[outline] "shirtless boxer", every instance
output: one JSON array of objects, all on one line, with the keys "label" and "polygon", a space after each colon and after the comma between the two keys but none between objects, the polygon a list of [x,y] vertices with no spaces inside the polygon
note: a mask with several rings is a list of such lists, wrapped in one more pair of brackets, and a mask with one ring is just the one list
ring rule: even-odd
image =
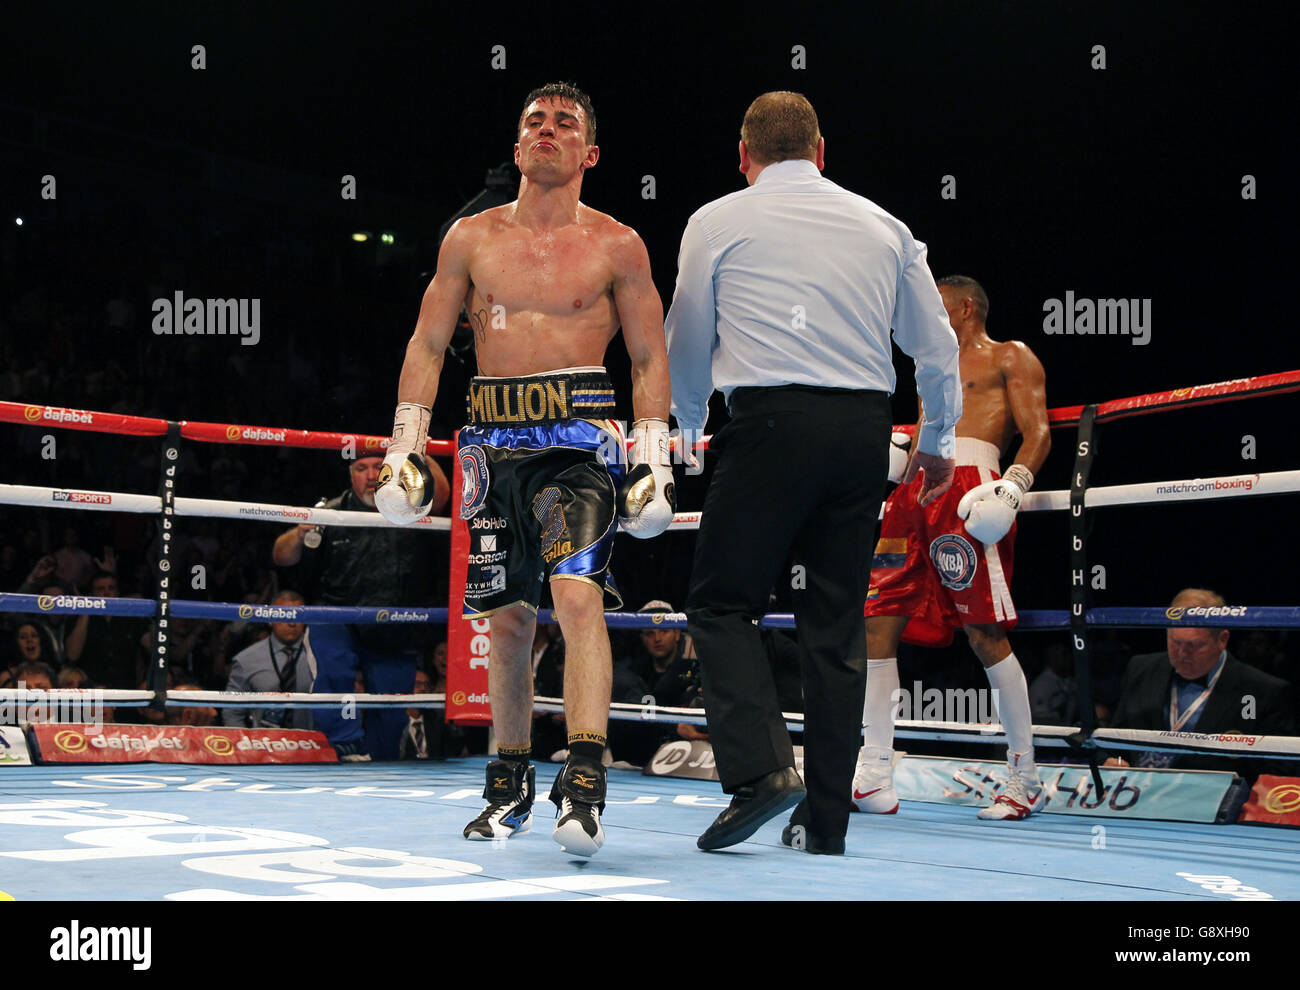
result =
[{"label": "shirtless boxer", "polygon": [[[553,838],[569,853],[590,857],[603,844],[604,753],[613,669],[602,607],[622,604],[606,581],[618,518],[635,537],[657,536],[671,522],[673,491],[667,425],[670,389],[662,310],[645,247],[636,232],[578,201],[584,173],[599,161],[590,98],[569,84],[553,84],[530,93],[520,119],[513,157],[522,174],[517,201],[458,221],[447,233],[402,367],[393,435],[376,501],[387,518],[402,522],[423,516],[423,451],[444,354],[463,306],[473,324],[479,372],[468,392],[470,425],[461,431],[458,455],[464,479],[461,517],[468,520],[473,542],[465,592],[465,617],[492,616],[493,655],[488,680],[499,754],[487,767],[486,808],[463,832],[468,839],[500,839],[528,829],[534,798],[534,770],[529,761],[533,690],[530,656],[543,581],[547,579],[566,647],[564,692],[570,756],[549,794],[559,810]],[[621,324],[632,367],[634,422],[630,469],[624,462],[622,436],[607,418],[614,413],[614,390],[601,364],[607,346]]]},{"label": "shirtless boxer", "polygon": [[[865,740],[854,781],[853,800],[861,811],[889,814],[898,808],[892,777],[893,710],[899,685],[897,650],[899,641],[934,647],[950,644],[955,627],[962,626],[991,683],[1008,740],[1009,781],[992,805],[979,811],[980,819],[1022,819],[1041,809],[1046,800],[1034,762],[1031,718],[1026,679],[1006,635],[1018,620],[1010,592],[1016,511],[1050,449],[1043,366],[1023,342],[991,340],[986,331],[988,299],[979,283],[964,276],[950,276],[937,283],[958,342],[964,412],[957,425],[956,475],[950,492],[921,509],[916,502],[917,481],[902,484],[886,502],[866,606],[868,673],[864,716]],[[1014,463],[999,480],[1000,460],[1017,432],[1022,438]],[[890,481],[902,478],[907,456],[899,449],[891,461]]]}]

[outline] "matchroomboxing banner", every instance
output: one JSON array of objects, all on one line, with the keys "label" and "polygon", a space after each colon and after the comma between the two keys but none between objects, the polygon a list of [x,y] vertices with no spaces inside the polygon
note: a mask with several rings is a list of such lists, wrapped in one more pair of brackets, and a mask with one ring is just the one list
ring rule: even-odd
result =
[{"label": "matchroomboxing banner", "polygon": [[[464,471],[457,457],[451,480],[452,492],[450,503],[451,528],[449,608],[447,622],[448,657],[445,716],[448,722],[475,723],[491,723],[488,670],[491,652],[490,620],[486,618],[467,620],[463,618],[465,584],[467,579],[471,537],[468,525],[461,517],[464,487]],[[458,431],[453,442],[458,441]]]},{"label": "matchroomboxing banner", "polygon": [[219,727],[117,725],[94,726],[85,724],[49,723],[31,725],[28,730],[33,754],[37,763],[123,763],[154,762],[200,764],[275,764],[337,762],[337,755],[321,732],[316,731],[225,728]]},{"label": "matchroomboxing banner", "polygon": [[[1223,772],[1102,768],[1102,794],[1095,795],[1090,770],[1085,766],[1038,765],[1040,778],[1049,795],[1044,813],[1208,823],[1214,823],[1221,804],[1236,774]],[[978,806],[988,805],[1000,792],[1006,780],[1007,764],[920,756],[904,756],[895,767],[895,784],[900,800]]]}]

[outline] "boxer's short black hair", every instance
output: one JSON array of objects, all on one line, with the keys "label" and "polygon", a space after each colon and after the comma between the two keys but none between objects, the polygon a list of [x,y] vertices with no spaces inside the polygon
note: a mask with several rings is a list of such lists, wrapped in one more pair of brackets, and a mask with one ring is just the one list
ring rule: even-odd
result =
[{"label": "boxer's short black hair", "polygon": [[961,290],[972,300],[975,305],[977,315],[981,322],[987,322],[989,310],[989,300],[984,288],[974,279],[968,276],[960,275],[951,275],[937,280],[938,287],[948,287]]},{"label": "boxer's short black hair", "polygon": [[569,101],[582,109],[586,125],[587,145],[596,145],[596,117],[590,97],[576,86],[567,82],[557,82],[544,85],[530,92],[526,98],[523,111],[520,116],[516,132],[522,129],[524,117],[529,106],[536,100],[558,98]]}]

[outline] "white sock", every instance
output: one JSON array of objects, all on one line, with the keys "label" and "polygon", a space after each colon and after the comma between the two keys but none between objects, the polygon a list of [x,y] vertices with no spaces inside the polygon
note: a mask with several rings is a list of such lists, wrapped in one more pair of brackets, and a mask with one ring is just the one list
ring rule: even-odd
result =
[{"label": "white sock", "polygon": [[863,724],[865,731],[865,746],[869,749],[891,750],[893,746],[895,695],[900,685],[897,658],[868,660],[868,671],[863,716]]},{"label": "white sock", "polygon": [[996,707],[1008,741],[1009,761],[1027,772],[1034,766],[1032,719],[1026,678],[1016,656],[1013,652],[991,667],[986,668],[986,674],[991,685],[996,691]]}]

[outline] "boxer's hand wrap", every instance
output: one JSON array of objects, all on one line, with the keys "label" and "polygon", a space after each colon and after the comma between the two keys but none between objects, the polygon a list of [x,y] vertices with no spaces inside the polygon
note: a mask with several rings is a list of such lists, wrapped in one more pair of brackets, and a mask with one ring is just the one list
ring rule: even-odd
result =
[{"label": "boxer's hand wrap", "polygon": [[901,482],[908,464],[911,439],[910,435],[900,432],[892,432],[889,453],[889,465],[887,481],[896,484]]},{"label": "boxer's hand wrap", "polygon": [[430,512],[435,489],[434,479],[425,462],[424,452],[431,409],[413,403],[400,403],[396,411],[392,438],[380,472],[375,497],[376,507],[387,521],[400,525],[405,525],[424,517]]},{"label": "boxer's hand wrap", "polygon": [[672,471],[668,427],[663,419],[641,419],[634,422],[630,467],[618,493],[618,511],[624,530],[638,538],[651,538],[664,532],[672,521],[675,508],[675,488]]},{"label": "boxer's hand wrap", "polygon": [[1021,489],[1022,493],[1030,490],[1034,482],[1034,474],[1024,465],[1016,463],[1010,466],[1003,475],[1003,479],[1014,483]]},{"label": "boxer's hand wrap", "polygon": [[406,402],[398,404],[395,414],[392,436],[387,450],[388,454],[415,452],[424,453],[428,437],[428,429],[431,417],[431,408],[413,403]]},{"label": "boxer's hand wrap", "polygon": [[996,544],[1008,533],[1015,520],[1024,492],[1014,480],[1004,477],[999,480],[982,484],[968,491],[957,505],[957,515],[965,521],[965,527],[971,536],[988,545]]}]

